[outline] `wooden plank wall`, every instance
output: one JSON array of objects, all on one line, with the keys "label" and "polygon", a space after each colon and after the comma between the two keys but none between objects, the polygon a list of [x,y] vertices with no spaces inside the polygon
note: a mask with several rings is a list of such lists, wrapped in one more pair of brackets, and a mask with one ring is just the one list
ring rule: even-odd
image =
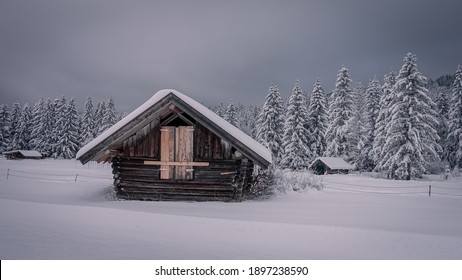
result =
[{"label": "wooden plank wall", "polygon": [[206,201],[241,201],[243,196],[243,190],[250,179],[249,174],[251,166],[247,160],[218,160],[211,162],[209,166],[199,166],[195,167],[194,180],[161,180],[160,175],[159,166],[151,165],[143,165],[145,158],[138,158],[132,157],[128,158],[120,157],[115,157],[113,161],[114,184],[120,198],[143,200],[183,200]]},{"label": "wooden plank wall", "polygon": [[133,135],[123,142],[123,155],[133,157],[143,157],[159,159],[160,127],[160,123],[159,119],[156,119],[151,122],[138,131]]}]

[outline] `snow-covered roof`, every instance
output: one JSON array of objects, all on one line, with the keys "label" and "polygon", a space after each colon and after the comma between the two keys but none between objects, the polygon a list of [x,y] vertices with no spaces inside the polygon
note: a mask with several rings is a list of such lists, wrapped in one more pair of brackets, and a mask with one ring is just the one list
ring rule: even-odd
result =
[{"label": "snow-covered roof", "polygon": [[310,167],[316,163],[317,161],[321,161],[327,166],[331,169],[353,169],[353,166],[341,158],[335,157],[319,157],[315,159],[310,166]]},{"label": "snow-covered roof", "polygon": [[217,127],[223,130],[265,161],[267,166],[272,163],[272,159],[271,152],[264,146],[210,110],[201,104],[184,94],[172,89],[163,89],[154,94],[151,98],[120,121],[94,139],[78,151],[76,158],[79,159],[98,145],[132,122],[135,121],[138,116],[144,113],[169,95],[172,94],[209,121]]},{"label": "snow-covered roof", "polygon": [[11,150],[13,151],[4,152],[4,154],[10,154],[19,153],[23,155],[25,157],[42,157],[41,153],[37,152],[39,151],[31,150]]}]

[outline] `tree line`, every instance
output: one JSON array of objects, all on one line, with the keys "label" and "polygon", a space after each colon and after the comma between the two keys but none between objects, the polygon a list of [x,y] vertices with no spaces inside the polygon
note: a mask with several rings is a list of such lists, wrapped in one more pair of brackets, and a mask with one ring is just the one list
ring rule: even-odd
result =
[{"label": "tree line", "polygon": [[47,157],[71,159],[74,158],[78,150],[89,142],[98,135],[114,124],[121,118],[121,114],[117,113],[115,109],[114,99],[111,98],[105,102],[98,102],[95,109],[91,97],[87,98],[84,106],[83,113],[79,114],[74,99],[63,96],[52,101],[51,98],[45,99],[40,99],[32,108],[27,104],[21,107],[19,103],[13,104],[11,108],[4,104],[0,105],[0,152],[15,150],[37,150]]},{"label": "tree line", "polygon": [[256,138],[272,152],[274,164],[284,169],[297,170],[306,169],[315,158],[321,156],[340,157],[353,164],[357,170],[384,172],[389,178],[407,180],[420,177],[431,170],[433,165],[445,162],[453,169],[462,167],[462,72],[460,65],[454,76],[446,75],[435,81],[429,80],[418,71],[416,63],[417,59],[415,55],[408,53],[404,59],[404,63],[398,74],[391,71],[385,75],[382,86],[375,77],[365,89],[360,82],[353,86],[347,67],[343,67],[339,70],[333,92],[327,97],[319,80],[315,84],[311,94],[304,93],[297,80],[288,101],[284,103],[277,86],[271,85],[257,120],[256,127]]}]

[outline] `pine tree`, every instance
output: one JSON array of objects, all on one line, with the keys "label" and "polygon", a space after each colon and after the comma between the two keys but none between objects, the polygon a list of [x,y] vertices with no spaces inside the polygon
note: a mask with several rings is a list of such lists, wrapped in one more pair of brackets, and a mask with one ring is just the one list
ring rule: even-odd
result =
[{"label": "pine tree", "polygon": [[314,157],[318,157],[322,156],[326,148],[326,132],[328,124],[327,105],[327,99],[322,87],[321,82],[317,80],[312,91],[310,100],[309,104],[308,115],[309,131],[311,138],[310,149],[314,152]]},{"label": "pine tree", "polygon": [[352,126],[351,122],[353,114],[353,95],[350,86],[352,80],[349,78],[348,69],[342,66],[338,73],[336,82],[336,86],[332,94],[332,101],[329,110],[329,125],[326,133],[327,145],[325,153],[326,156],[341,157],[345,160],[350,162],[354,160],[354,155],[355,147],[351,140],[352,136],[351,128]]},{"label": "pine tree", "polygon": [[19,131],[22,115],[22,111],[19,103],[15,103],[12,108],[11,112],[10,121],[10,132],[11,138],[8,144],[8,146],[7,150],[12,151],[10,150],[15,150],[20,149],[19,138],[20,136]]},{"label": "pine tree", "polygon": [[7,151],[8,145],[11,140],[10,125],[11,120],[10,117],[10,113],[8,105],[4,104],[3,104],[1,105],[0,106],[0,153],[6,151]]},{"label": "pine tree", "polygon": [[460,65],[455,75],[455,79],[453,85],[451,102],[450,104],[449,119],[447,143],[448,149],[448,160],[451,168],[462,168],[462,70]]},{"label": "pine tree", "polygon": [[64,108],[63,112],[60,119],[58,120],[57,125],[60,129],[60,131],[58,135],[58,139],[55,151],[54,157],[61,158],[69,159],[74,158],[79,148],[79,118],[73,97],[69,102]]},{"label": "pine tree", "polygon": [[103,121],[105,110],[105,103],[103,102],[98,102],[94,115],[94,125],[93,138],[97,137],[101,132],[101,129]]},{"label": "pine tree", "polygon": [[307,130],[308,114],[306,106],[306,97],[301,88],[298,81],[297,81],[294,86],[292,93],[289,99],[284,127],[283,143],[284,149],[284,153],[281,160],[281,166],[292,170],[301,170],[307,168],[314,158],[314,154],[309,147],[310,143],[308,137],[310,132]]},{"label": "pine tree", "polygon": [[352,98],[353,102],[352,111],[352,116],[348,123],[347,129],[349,137],[348,142],[351,148],[349,159],[349,161],[355,164],[357,169],[361,170],[363,169],[362,165],[363,163],[362,161],[364,150],[365,143],[367,142],[366,137],[366,133],[367,133],[365,125],[366,124],[365,111],[365,103],[366,91],[361,81],[356,83],[356,84],[352,92]]},{"label": "pine tree", "polygon": [[227,121],[231,124],[237,127],[237,115],[236,108],[233,104],[232,100],[231,100],[226,110],[224,118]]},{"label": "pine tree", "polygon": [[51,151],[50,152],[51,156],[55,158],[59,157],[60,151],[60,146],[59,139],[61,138],[61,134],[63,130],[62,124],[60,121],[64,116],[66,109],[67,103],[66,98],[67,97],[63,96],[55,99],[52,105],[53,114],[51,119],[53,123],[49,140],[49,143],[51,147]]},{"label": "pine tree", "polygon": [[99,128],[99,134],[101,134],[102,133],[115,124],[117,119],[116,114],[114,100],[112,97],[105,103],[104,110],[104,112],[102,118],[101,125]]},{"label": "pine tree", "polygon": [[94,119],[93,102],[91,98],[92,97],[87,97],[84,107],[84,111],[81,120],[80,127],[81,135],[80,142],[80,146],[82,147],[89,143],[94,137],[94,130],[95,124]]},{"label": "pine tree", "polygon": [[221,104],[217,106],[215,110],[214,110],[217,115],[223,118],[224,118],[225,114],[225,111],[223,103],[219,103]]},{"label": "pine tree", "polygon": [[386,162],[382,165],[386,169],[389,176],[394,179],[403,179],[408,180],[421,177],[426,171],[430,162],[439,159],[439,153],[441,149],[437,142],[438,138],[436,128],[438,124],[436,113],[432,108],[434,105],[433,101],[429,98],[426,86],[427,79],[419,72],[417,68],[415,55],[409,53],[404,59],[404,64],[400,71],[395,85],[393,89],[395,92],[395,99],[390,110],[391,114],[390,124],[387,128],[387,134],[384,150]]},{"label": "pine tree", "polygon": [[376,123],[378,118],[380,107],[380,101],[382,94],[382,90],[379,82],[376,78],[369,83],[369,84],[365,94],[364,113],[365,119],[363,135],[364,135],[363,145],[360,150],[359,157],[357,164],[358,169],[368,171],[372,171],[375,166],[375,163],[373,153],[373,146],[375,135],[375,131]]},{"label": "pine tree", "polygon": [[441,160],[446,160],[448,156],[448,150],[446,142],[447,141],[448,131],[449,109],[449,103],[448,92],[443,88],[439,88],[437,95],[435,99],[436,107],[437,114],[439,123],[437,129],[438,135],[440,139],[439,144],[442,148],[442,152],[440,155]]},{"label": "pine tree", "polygon": [[282,99],[276,86],[272,84],[269,89],[267,96],[258,116],[256,125],[257,127],[256,139],[271,151],[274,165],[278,165],[283,151],[282,140],[284,129],[284,115],[285,111],[283,106]]},{"label": "pine tree", "polygon": [[382,87],[383,92],[379,104],[379,113],[377,117],[374,133],[374,139],[372,152],[376,171],[384,171],[381,163],[385,156],[383,152],[383,147],[386,141],[386,136],[387,126],[390,122],[391,118],[391,114],[390,110],[394,99],[395,101],[393,88],[396,82],[396,74],[392,71],[384,76],[384,83]]},{"label": "pine tree", "polygon": [[40,151],[48,156],[51,156],[53,152],[53,146],[55,140],[52,137],[54,128],[56,125],[57,120],[56,116],[56,112],[55,103],[52,102],[50,98],[48,98],[44,105],[45,111],[42,115],[42,121],[43,125],[40,143]]},{"label": "pine tree", "polygon": [[17,133],[16,145],[17,145],[15,149],[25,150],[29,150],[30,148],[30,144],[32,125],[31,118],[32,120],[32,113],[30,108],[28,104],[26,103],[23,108],[21,116],[20,121],[19,127]]}]

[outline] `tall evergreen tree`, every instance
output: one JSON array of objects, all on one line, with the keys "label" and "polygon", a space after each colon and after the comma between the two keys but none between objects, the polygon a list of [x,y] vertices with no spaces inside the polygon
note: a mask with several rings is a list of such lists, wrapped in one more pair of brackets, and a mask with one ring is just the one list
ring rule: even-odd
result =
[{"label": "tall evergreen tree", "polygon": [[94,137],[94,128],[95,126],[94,117],[93,102],[91,98],[92,97],[87,97],[84,107],[84,111],[81,119],[80,128],[81,133],[80,144],[82,147],[90,142]]},{"label": "tall evergreen tree", "polygon": [[0,152],[3,152],[7,150],[9,143],[11,139],[10,126],[11,119],[10,121],[10,111],[8,105],[4,104],[1,104],[0,107]]},{"label": "tall evergreen tree", "polygon": [[237,115],[236,108],[231,100],[226,110],[224,118],[227,121],[231,124],[237,127],[237,123],[238,123],[237,119]]},{"label": "tall evergreen tree", "polygon": [[61,138],[61,134],[63,130],[62,124],[60,121],[64,116],[66,110],[67,102],[65,95],[55,99],[52,105],[52,110],[53,114],[51,118],[53,123],[50,136],[50,142],[51,150],[50,152],[51,156],[55,158],[59,156],[60,152],[60,146],[59,139]]},{"label": "tall evergreen tree", "polygon": [[392,70],[384,76],[384,83],[382,87],[383,92],[379,104],[379,113],[375,124],[374,137],[373,148],[372,152],[376,171],[384,171],[381,163],[385,156],[383,152],[383,146],[385,145],[387,134],[386,136],[387,131],[386,126],[390,123],[391,117],[391,113],[390,109],[394,99],[395,101],[393,88],[396,82],[396,75]]},{"label": "tall evergreen tree", "polygon": [[440,139],[439,143],[442,148],[442,152],[439,157],[443,160],[446,160],[448,156],[448,150],[446,142],[447,141],[448,131],[449,109],[449,100],[448,93],[446,89],[440,87],[438,91],[435,99],[436,107],[437,114],[439,123],[437,129],[438,135]]},{"label": "tall evergreen tree", "polygon": [[462,168],[462,71],[461,66],[459,66],[455,75],[455,79],[453,85],[452,95],[449,114],[449,121],[447,142],[448,150],[448,160],[451,168]]},{"label": "tall evergreen tree", "polygon": [[283,139],[284,153],[281,160],[281,166],[292,170],[301,170],[307,168],[313,159],[315,154],[310,150],[309,131],[307,130],[308,114],[306,106],[306,97],[301,88],[298,81],[297,81],[294,86],[291,96],[290,96],[286,113],[286,118],[285,122]]},{"label": "tall evergreen tree", "polygon": [[20,142],[19,138],[20,136],[19,131],[22,115],[22,111],[19,103],[15,103],[12,108],[11,112],[10,121],[10,132],[11,136],[10,141],[8,144],[8,146],[7,150],[14,150],[19,149],[21,148],[19,142]]},{"label": "tall evergreen tree", "polygon": [[60,130],[58,134],[58,139],[55,151],[54,157],[58,158],[62,158],[69,159],[74,158],[79,148],[79,118],[73,97],[65,107],[62,114],[56,125]]},{"label": "tall evergreen tree", "polygon": [[421,177],[426,171],[430,162],[439,159],[439,153],[441,149],[437,142],[438,138],[436,128],[438,124],[436,113],[432,108],[434,105],[433,101],[429,98],[426,86],[427,79],[419,72],[417,68],[415,55],[409,53],[404,59],[404,63],[399,73],[394,89],[396,96],[391,108],[391,117],[389,125],[387,128],[387,135],[384,147],[386,161],[383,165],[391,178],[408,180]]},{"label": "tall evergreen tree", "polygon": [[320,81],[317,80],[312,91],[308,111],[308,121],[310,130],[309,131],[311,137],[310,149],[314,152],[314,157],[318,157],[322,156],[326,148],[326,132],[328,124],[327,105],[327,99],[323,89]]},{"label": "tall evergreen tree", "polygon": [[338,72],[335,89],[332,94],[332,99],[329,110],[329,125],[326,133],[327,145],[325,153],[326,156],[341,157],[345,160],[350,162],[354,160],[354,154],[355,148],[351,140],[352,136],[351,128],[352,126],[351,122],[353,114],[353,95],[350,86],[352,80],[349,78],[348,69],[343,66]]},{"label": "tall evergreen tree", "polygon": [[99,128],[99,134],[103,133],[105,131],[116,123],[117,118],[115,108],[114,99],[111,97],[105,104],[104,108],[104,112],[102,118],[101,125]]},{"label": "tall evergreen tree", "polygon": [[23,108],[22,111],[19,127],[17,133],[17,137],[16,142],[17,140],[17,145],[15,149],[28,150],[30,149],[30,144],[32,125],[31,118],[32,120],[32,113],[30,108],[28,104],[26,103]]},{"label": "tall evergreen tree", "polygon": [[380,101],[382,94],[382,90],[379,82],[377,79],[373,79],[369,84],[366,91],[364,101],[364,114],[365,118],[364,127],[365,129],[363,135],[364,135],[363,146],[359,152],[359,157],[357,161],[357,165],[358,169],[368,171],[372,171],[375,166],[375,163],[373,153],[373,144],[375,136],[375,130],[377,119],[379,114],[380,106]]},{"label": "tall evergreen tree", "polygon": [[101,132],[101,129],[103,121],[105,110],[105,103],[103,102],[98,102],[94,115],[94,129],[93,134],[94,132],[93,138],[97,137]]},{"label": "tall evergreen tree", "polygon": [[258,116],[256,125],[257,127],[256,139],[270,150],[272,154],[274,164],[278,165],[283,151],[282,140],[284,129],[284,116],[285,112],[280,94],[277,86],[272,84],[270,87],[261,110]]}]

